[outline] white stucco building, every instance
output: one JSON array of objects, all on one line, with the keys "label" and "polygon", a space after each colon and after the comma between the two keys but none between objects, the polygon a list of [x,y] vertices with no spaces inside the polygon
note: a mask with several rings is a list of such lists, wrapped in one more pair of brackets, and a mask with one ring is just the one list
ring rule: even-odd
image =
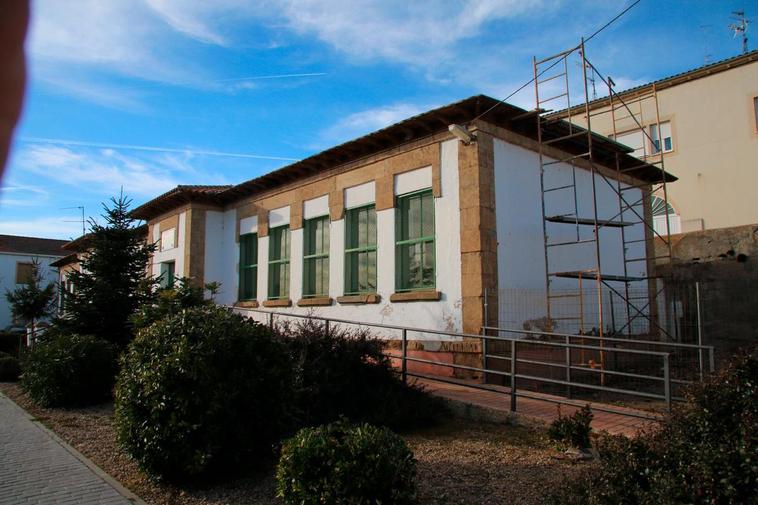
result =
[{"label": "white stucco building", "polygon": [[14,323],[9,305],[5,297],[6,291],[12,291],[26,283],[30,275],[33,262],[37,261],[40,265],[45,283],[55,283],[58,279],[57,269],[50,265],[65,254],[61,247],[68,241],[42,238],[5,235],[0,235],[0,329],[6,328]]},{"label": "white stucco building", "polygon": [[[235,186],[180,186],[136,208],[132,215],[148,222],[148,236],[159,244],[150,273],[168,280],[184,276],[198,283],[218,282],[222,285],[216,300],[223,304],[281,312],[311,313],[341,319],[403,325],[445,331],[479,333],[484,325],[498,326],[498,310],[485,310],[485,300],[494,305],[501,290],[522,288],[545,294],[546,277],[542,203],[536,125],[522,109],[479,95],[414,117]],[[621,182],[633,199],[649,201],[649,183],[662,177],[659,170],[631,156],[631,149],[593,134],[593,150],[597,169]],[[549,128],[556,140],[542,153],[555,162],[544,184],[559,186],[564,178],[576,175],[579,213],[592,211],[591,172],[584,163],[559,162],[587,148],[586,138],[559,139],[567,124],[559,121]],[[622,242],[613,238],[620,230],[605,226],[601,232],[603,273],[620,276],[623,268]],[[586,269],[588,249],[579,244],[550,257],[551,269],[570,272]],[[615,193],[598,182],[598,217],[611,220],[619,209]],[[627,237],[640,238],[634,253],[645,257],[651,233],[642,224],[626,226]],[[548,243],[576,233],[573,226],[547,222]],[[545,216],[564,214],[564,197],[557,195],[546,202]],[[474,137],[472,142],[464,142],[447,130],[449,124],[463,124]],[[634,266],[635,283],[644,288],[650,263],[644,260]],[[430,350],[446,339],[437,335],[410,335],[412,339],[425,340]],[[622,176],[612,171],[617,153],[626,169]],[[551,276],[551,283],[571,285],[574,279]],[[528,318],[544,316],[538,303]]]}]

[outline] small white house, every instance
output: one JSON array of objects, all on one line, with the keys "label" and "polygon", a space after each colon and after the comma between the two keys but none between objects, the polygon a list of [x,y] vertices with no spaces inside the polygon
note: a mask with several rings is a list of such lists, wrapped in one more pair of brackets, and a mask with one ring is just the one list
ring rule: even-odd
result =
[{"label": "small white house", "polygon": [[55,283],[58,279],[57,269],[50,264],[67,254],[61,247],[68,242],[63,240],[6,235],[0,235],[0,330],[14,324],[9,304],[5,297],[6,291],[12,291],[26,283],[32,271],[32,265],[35,260],[39,263],[43,275],[44,283]]}]

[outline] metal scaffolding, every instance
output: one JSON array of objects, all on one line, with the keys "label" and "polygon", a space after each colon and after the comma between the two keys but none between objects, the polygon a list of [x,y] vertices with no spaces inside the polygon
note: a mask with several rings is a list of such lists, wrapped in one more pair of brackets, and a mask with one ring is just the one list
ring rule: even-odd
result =
[{"label": "metal scaffolding", "polygon": [[[546,58],[533,61],[539,155],[546,279],[546,302],[549,330],[561,320],[575,321],[581,335],[592,332],[602,340],[608,331],[604,320],[603,291],[610,291],[623,301],[627,316],[625,324],[614,332],[632,337],[634,321],[643,320],[651,336],[673,340],[677,338],[658,317],[658,301],[665,288],[653,265],[671,262],[672,257],[669,219],[667,214],[665,230],[655,230],[650,197],[655,193],[669,208],[664,165],[665,150],[660,129],[661,120],[656,87],[642,91],[625,100],[614,90],[612,79],[606,79],[588,59],[583,38],[578,46]],[[620,162],[627,155],[621,152],[616,154],[615,168],[599,165],[593,147],[592,119],[609,114],[613,132],[604,134],[616,139],[623,123],[642,136],[643,142],[640,164],[635,166]],[[592,253],[582,255],[583,266],[569,271],[557,269],[554,265],[561,252],[581,244],[592,248]],[[623,271],[605,272],[603,266],[601,241],[620,240]],[[583,153],[555,157],[557,153],[551,145],[569,139],[583,140],[587,148]],[[630,185],[627,173],[651,165],[659,168],[660,179]],[[602,215],[598,212],[600,191],[608,192],[609,187],[619,204],[614,216]],[[555,315],[551,306],[555,298],[577,297],[578,313]],[[591,105],[590,92],[597,78],[607,85],[608,97],[600,109]],[[592,287],[590,295],[597,298],[596,320],[588,321],[584,309],[584,299],[589,283]],[[548,126],[561,119],[568,121],[568,134],[557,138],[550,134]],[[591,179],[591,197],[587,187],[579,189],[577,170],[589,171]],[[555,289],[552,284],[559,278],[576,280],[576,290]],[[560,226],[571,227],[569,239],[564,234],[560,240],[551,239],[550,232]],[[633,296],[629,286],[646,284],[648,296]],[[553,212],[555,199],[561,199],[571,207],[558,213]],[[551,174],[558,169],[566,180],[556,184]],[[654,106],[655,117],[644,118],[643,108]],[[662,241],[664,253],[656,255],[655,239]],[[575,58],[580,69],[578,78],[572,75]],[[632,230],[645,229],[642,238],[633,234]],[[605,368],[604,353],[600,352],[600,367]],[[629,254],[632,249],[643,249],[643,254]],[[572,94],[581,96],[572,103]],[[566,166],[570,167],[570,176],[566,177]],[[607,214],[607,204],[603,204],[603,214]]]}]

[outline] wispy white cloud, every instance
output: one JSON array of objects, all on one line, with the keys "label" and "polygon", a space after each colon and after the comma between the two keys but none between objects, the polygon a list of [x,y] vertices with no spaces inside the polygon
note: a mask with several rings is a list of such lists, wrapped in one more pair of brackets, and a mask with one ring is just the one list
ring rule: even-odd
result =
[{"label": "wispy white cloud", "polygon": [[285,161],[296,161],[296,158],[282,157],[249,153],[239,153],[191,148],[177,148],[128,144],[105,143],[99,142],[33,137],[22,137],[18,140],[23,143],[64,146],[71,146],[97,148],[104,148],[104,153],[112,152],[113,149],[167,153],[173,153],[187,155],[194,155],[257,159]]},{"label": "wispy white cloud", "polygon": [[319,136],[322,141],[321,146],[346,141],[385,127],[420,113],[434,107],[427,105],[408,103],[398,103],[390,105],[373,108],[350,114],[339,120],[333,125],[322,131]]},{"label": "wispy white cloud", "polygon": [[92,151],[74,150],[70,148],[46,145],[32,145],[20,151],[17,157],[17,167],[22,171],[83,191],[105,194],[116,194],[122,187],[127,194],[138,196],[154,195],[168,190],[178,184],[178,180],[165,168],[149,164],[140,159],[126,156],[110,150]]},{"label": "wispy white cloud", "polygon": [[49,192],[45,189],[41,187],[21,184],[10,184],[0,188],[0,207],[9,206],[29,206],[38,205],[41,201],[45,201],[49,199]]},{"label": "wispy white cloud", "polygon": [[380,58],[426,66],[438,64],[440,60],[450,56],[449,52],[456,43],[479,35],[484,25],[500,19],[514,18],[533,13],[547,2],[540,0],[528,2],[521,0],[473,0],[437,3],[433,7],[423,2],[410,2],[403,0],[388,0],[380,2],[371,0],[343,0],[339,1],[311,0],[298,1],[290,0],[283,3],[279,11],[290,28],[301,34],[312,35],[342,52],[360,58]]},{"label": "wispy white cloud", "polygon": [[28,236],[63,239],[71,239],[81,235],[81,223],[72,222],[61,215],[56,216],[49,216],[24,219],[0,220],[0,233],[4,234]]}]

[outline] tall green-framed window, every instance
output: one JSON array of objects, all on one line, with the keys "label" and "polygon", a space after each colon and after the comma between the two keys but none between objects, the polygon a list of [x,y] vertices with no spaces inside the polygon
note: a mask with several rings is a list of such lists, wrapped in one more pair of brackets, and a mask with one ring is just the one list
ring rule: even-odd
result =
[{"label": "tall green-framed window", "polygon": [[173,288],[175,280],[175,261],[169,262],[162,262],[160,265],[160,288]]},{"label": "tall green-framed window", "polygon": [[377,234],[375,205],[369,205],[346,210],[345,223],[346,228],[345,233],[346,240],[345,249],[345,294],[348,295],[376,293],[377,280]]},{"label": "tall green-framed window", "polygon": [[254,300],[257,296],[257,288],[258,238],[257,233],[241,234],[239,241],[240,246],[239,275],[239,300]]},{"label": "tall green-framed window", "polygon": [[397,197],[396,211],[396,291],[408,291],[435,288],[435,235],[434,202],[431,190],[424,190]]},{"label": "tall green-framed window", "polygon": [[329,290],[329,216],[322,216],[304,221],[304,244],[303,277],[303,298],[323,296],[328,296]]},{"label": "tall green-framed window", "polygon": [[288,226],[281,226],[269,229],[269,247],[268,298],[272,300],[288,298],[289,294],[290,266],[289,262],[290,256],[290,238]]}]

